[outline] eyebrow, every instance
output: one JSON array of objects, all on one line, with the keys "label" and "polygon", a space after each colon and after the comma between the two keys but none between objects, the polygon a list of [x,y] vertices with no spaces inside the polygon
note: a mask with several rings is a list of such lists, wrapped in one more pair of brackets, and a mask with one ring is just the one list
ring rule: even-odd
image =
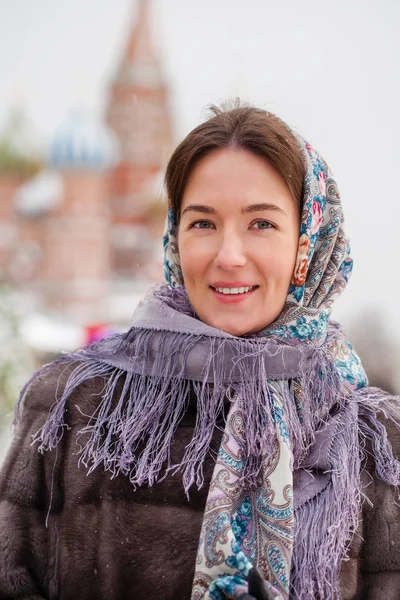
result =
[{"label": "eyebrow", "polygon": [[[265,203],[256,204],[250,205],[242,209],[242,214],[247,214],[255,212],[266,211],[276,211],[286,215],[286,212],[275,204]],[[197,205],[193,204],[187,206],[182,212],[182,216],[187,212],[193,211],[194,212],[199,212],[205,214],[216,214],[217,211],[212,207],[207,205]]]}]

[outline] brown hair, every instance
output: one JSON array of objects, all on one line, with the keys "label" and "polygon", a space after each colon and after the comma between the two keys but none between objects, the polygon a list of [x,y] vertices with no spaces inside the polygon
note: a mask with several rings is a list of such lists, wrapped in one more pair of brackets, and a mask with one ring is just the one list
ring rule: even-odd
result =
[{"label": "brown hair", "polygon": [[174,151],[168,163],[165,178],[165,184],[169,200],[179,223],[181,203],[187,181],[196,163],[202,158],[214,150],[229,147],[236,149],[246,150],[264,158],[281,174],[289,188],[301,213],[303,193],[304,167],[300,148],[295,138],[286,125],[276,116],[264,110],[250,106],[243,106],[237,103],[232,107],[225,105],[220,108],[213,106],[210,109],[212,116],[206,121],[190,132]]}]

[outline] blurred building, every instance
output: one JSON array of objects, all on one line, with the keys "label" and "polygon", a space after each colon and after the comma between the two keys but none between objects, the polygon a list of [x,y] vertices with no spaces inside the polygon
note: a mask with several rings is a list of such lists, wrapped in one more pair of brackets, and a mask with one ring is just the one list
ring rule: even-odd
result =
[{"label": "blurred building", "polygon": [[47,309],[102,320],[110,305],[109,296],[123,289],[124,282],[131,286],[134,279],[162,279],[160,242],[163,214],[157,203],[162,172],[172,145],[172,129],[168,103],[168,92],[159,58],[152,42],[149,0],[140,0],[125,50],[107,91],[107,112],[103,123],[97,123],[87,114],[76,112],[68,116],[54,134],[48,155],[42,162],[32,159],[28,143],[16,144],[15,139],[24,139],[23,125],[8,127],[0,140],[0,281],[14,284],[34,294],[39,305]]},{"label": "blurred building", "polygon": [[149,214],[149,201],[172,146],[172,130],[168,104],[168,90],[163,75],[159,58],[152,43],[149,19],[149,8],[147,0],[139,0],[137,20],[133,27],[122,59],[117,69],[111,86],[108,113],[108,122],[115,134],[119,144],[119,161],[111,173],[110,184],[112,223],[112,267],[114,272],[121,276],[132,276],[148,262],[149,244],[148,228]]}]

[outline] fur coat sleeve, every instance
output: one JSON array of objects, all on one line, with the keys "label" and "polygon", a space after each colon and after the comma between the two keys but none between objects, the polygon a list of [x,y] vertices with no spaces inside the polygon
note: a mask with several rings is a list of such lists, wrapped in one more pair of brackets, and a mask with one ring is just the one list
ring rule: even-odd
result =
[{"label": "fur coat sleeve", "polygon": [[[341,584],[342,600],[398,600],[400,596],[400,516],[399,491],[380,480],[376,475],[371,453],[367,446],[366,451],[367,459],[365,468],[362,473],[363,490],[364,498],[359,526],[353,537],[350,547],[348,559],[342,562],[340,582]],[[385,425],[388,437],[392,445],[395,456],[400,457],[400,431],[388,420],[381,420]]]},{"label": "fur coat sleeve", "polygon": [[[57,557],[50,550],[57,532],[51,527],[45,527],[51,494],[51,481],[59,476],[55,462],[38,453],[37,446],[31,445],[33,433],[41,427],[46,419],[50,405],[46,389],[46,381],[40,377],[28,388],[23,401],[21,420],[16,429],[11,447],[0,474],[0,598],[27,600],[41,600],[48,597],[48,591],[52,589],[52,582],[45,579]],[[51,500],[52,506],[59,505],[58,486],[53,486],[53,496]],[[41,394],[32,394],[33,388],[41,390]]]}]

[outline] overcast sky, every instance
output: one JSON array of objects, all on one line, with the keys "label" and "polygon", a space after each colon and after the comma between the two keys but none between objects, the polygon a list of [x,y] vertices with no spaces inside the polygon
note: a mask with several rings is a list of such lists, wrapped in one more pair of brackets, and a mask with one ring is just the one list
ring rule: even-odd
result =
[{"label": "overcast sky", "polygon": [[[171,106],[178,140],[200,121],[205,105],[236,95],[275,112],[303,134],[324,156],[336,176],[343,199],[348,230],[351,236],[355,263],[353,278],[335,312],[337,317],[354,318],[369,307],[375,306],[391,318],[394,332],[400,333],[400,286],[398,280],[400,252],[400,206],[398,177],[400,160],[400,2],[395,0],[218,0],[152,0],[154,39],[161,53],[166,75],[171,87]],[[105,89],[122,51],[135,11],[135,0],[69,0],[63,3],[52,0],[0,0],[0,127],[16,102],[24,108],[43,144],[47,144],[54,130],[74,107],[84,107],[100,117],[106,100]]]}]

